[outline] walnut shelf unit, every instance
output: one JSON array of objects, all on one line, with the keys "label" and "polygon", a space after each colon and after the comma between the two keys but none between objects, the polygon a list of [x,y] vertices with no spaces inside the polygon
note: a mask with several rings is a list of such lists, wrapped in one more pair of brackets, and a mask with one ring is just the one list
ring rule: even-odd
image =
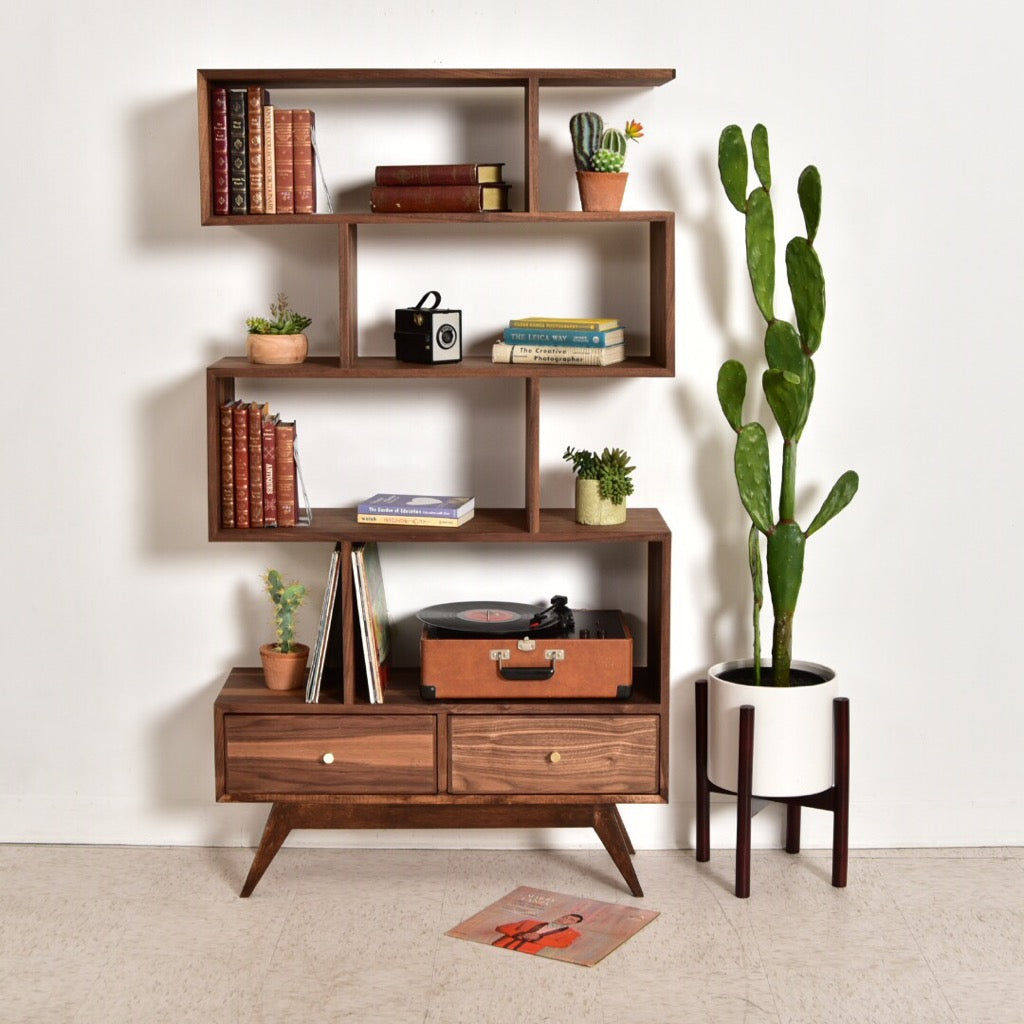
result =
[{"label": "walnut shelf unit", "polygon": [[[597,380],[674,375],[674,214],[670,211],[591,213],[540,210],[540,104],[545,87],[651,88],[672,81],[676,72],[664,69],[362,69],[266,70],[198,70],[201,219],[208,226],[326,225],[338,232],[339,355],[312,357],[296,366],[258,366],[238,357],[221,359],[207,369],[208,508],[210,541],[342,543],[342,555],[334,621],[341,633],[336,680],[317,704],[306,704],[301,695],[269,691],[257,668],[233,668],[214,705],[217,800],[274,804],[241,895],[249,896],[292,828],[368,828],[581,827],[594,828],[634,895],[643,895],[629,856],[634,851],[615,805],[668,801],[669,652],[671,533],[657,509],[630,508],[626,524],[612,527],[580,527],[571,509],[541,507],[539,449],[542,381],[548,377]],[[633,695],[627,700],[424,701],[419,694],[419,667],[395,668],[384,705],[370,704],[357,690],[357,631],[351,555],[355,543],[635,545],[645,550],[646,609],[630,609],[642,624],[646,664],[634,666]],[[525,443],[523,508],[477,508],[474,519],[455,530],[357,524],[353,508],[316,508],[311,526],[282,529],[224,529],[220,520],[219,409],[235,398],[236,381],[335,381],[340,389],[350,380],[489,379],[504,377],[522,380]],[[423,366],[359,354],[357,295],[358,233],[400,225],[447,225],[460,232],[472,232],[476,224],[502,224],[528,231],[531,226],[556,225],[568,236],[584,225],[634,225],[648,234],[650,353],[609,367],[530,365],[502,366],[472,355],[453,365]],[[212,215],[211,88],[240,84],[286,89],[502,87],[521,91],[524,140],[523,209],[499,214],[387,215],[367,213],[221,216]]]}]

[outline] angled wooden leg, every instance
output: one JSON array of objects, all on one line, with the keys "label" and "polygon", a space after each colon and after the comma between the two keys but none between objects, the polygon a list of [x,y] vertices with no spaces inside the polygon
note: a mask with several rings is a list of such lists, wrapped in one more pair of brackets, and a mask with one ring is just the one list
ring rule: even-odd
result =
[{"label": "angled wooden leg", "polygon": [[833,824],[833,861],[832,886],[845,887],[847,883],[848,855],[850,764],[849,753],[849,698],[837,698],[833,701],[835,734],[835,760]]},{"label": "angled wooden leg", "polygon": [[700,679],[695,682],[696,763],[696,861],[705,863],[710,857],[710,789],[707,771],[708,745],[708,683],[706,679]]},{"label": "angled wooden leg", "polygon": [[613,805],[595,805],[593,809],[593,827],[634,896],[643,897],[643,892],[635,872],[628,850],[619,816]]},{"label": "angled wooden leg", "polygon": [[795,854],[800,852],[801,818],[801,805],[794,801],[787,803],[786,828],[786,853]]},{"label": "angled wooden leg", "polygon": [[751,822],[752,800],[752,781],[754,730],[754,706],[742,705],[740,709],[739,744],[739,761],[737,791],[737,827],[735,895],[740,898],[748,898],[750,893]]},{"label": "angled wooden leg", "polygon": [[240,894],[244,898],[249,897],[269,865],[292,829],[291,815],[286,804],[274,803],[267,820],[262,838],[251,865],[250,870]]},{"label": "angled wooden leg", "polygon": [[619,830],[628,853],[632,856],[636,853],[635,849],[616,805],[608,805],[613,819]]}]

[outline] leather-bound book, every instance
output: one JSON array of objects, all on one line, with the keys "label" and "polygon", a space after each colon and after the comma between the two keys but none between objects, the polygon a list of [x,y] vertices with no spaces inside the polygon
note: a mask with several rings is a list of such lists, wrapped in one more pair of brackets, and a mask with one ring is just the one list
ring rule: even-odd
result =
[{"label": "leather-bound book", "polygon": [[264,418],[262,426],[263,495],[263,504],[264,526],[273,527],[278,526],[277,513],[276,461],[276,429],[279,418],[274,414]]},{"label": "leather-bound book", "polygon": [[223,528],[234,528],[235,524],[233,424],[233,415],[236,402],[229,402],[222,405],[220,411],[220,442],[221,524]]},{"label": "leather-bound book", "polygon": [[316,190],[314,168],[313,135],[315,123],[314,112],[309,109],[296,109],[292,111],[293,117],[293,155],[294,213],[316,213]]},{"label": "leather-bound book", "polygon": [[228,215],[230,207],[228,124],[228,109],[227,90],[223,87],[216,87],[212,90],[211,111],[212,175],[213,209],[214,215]]},{"label": "leather-bound book", "polygon": [[235,523],[236,528],[248,528],[250,523],[248,456],[248,408],[245,403],[237,402],[233,408],[234,489]]},{"label": "leather-bound book", "polygon": [[230,214],[248,214],[248,145],[247,92],[246,88],[228,88],[228,104],[229,184]]},{"label": "leather-bound book", "polygon": [[264,417],[268,412],[267,406],[256,402],[251,402],[248,407],[248,465],[249,483],[250,527],[264,527],[263,490],[262,426]]},{"label": "leather-bound book", "polygon": [[264,170],[265,166],[263,148],[263,114],[264,106],[269,103],[269,92],[258,86],[249,86],[247,90],[248,152],[249,212],[255,214],[265,214],[265,198],[264,193],[265,183]]},{"label": "leather-bound book", "polygon": [[296,434],[296,423],[292,422],[279,422],[276,426],[276,455],[277,519],[279,527],[294,527],[297,523],[297,486],[294,449]]},{"label": "leather-bound book", "polygon": [[293,124],[292,110],[275,109],[274,127],[276,198],[276,213],[294,213]]}]

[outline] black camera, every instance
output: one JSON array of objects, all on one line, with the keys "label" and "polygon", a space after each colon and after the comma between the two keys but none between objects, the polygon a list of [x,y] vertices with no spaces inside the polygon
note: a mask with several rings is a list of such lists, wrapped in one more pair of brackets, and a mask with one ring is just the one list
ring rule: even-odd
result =
[{"label": "black camera", "polygon": [[[396,359],[407,362],[430,364],[457,362],[462,359],[462,339],[461,310],[439,309],[441,298],[439,292],[430,290],[420,300],[417,306],[395,310],[395,327]],[[433,306],[424,306],[432,296],[434,301]]]}]

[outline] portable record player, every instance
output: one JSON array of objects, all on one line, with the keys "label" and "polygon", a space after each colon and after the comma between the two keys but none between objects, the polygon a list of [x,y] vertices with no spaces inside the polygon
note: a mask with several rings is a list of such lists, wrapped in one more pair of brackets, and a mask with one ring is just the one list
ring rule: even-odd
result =
[{"label": "portable record player", "polygon": [[550,608],[540,610],[532,606],[489,601],[461,602],[438,605],[421,610],[417,616],[424,624],[421,635],[421,695],[426,699],[486,699],[601,698],[628,699],[632,692],[632,636],[620,610],[569,610],[566,597],[554,596]]}]

